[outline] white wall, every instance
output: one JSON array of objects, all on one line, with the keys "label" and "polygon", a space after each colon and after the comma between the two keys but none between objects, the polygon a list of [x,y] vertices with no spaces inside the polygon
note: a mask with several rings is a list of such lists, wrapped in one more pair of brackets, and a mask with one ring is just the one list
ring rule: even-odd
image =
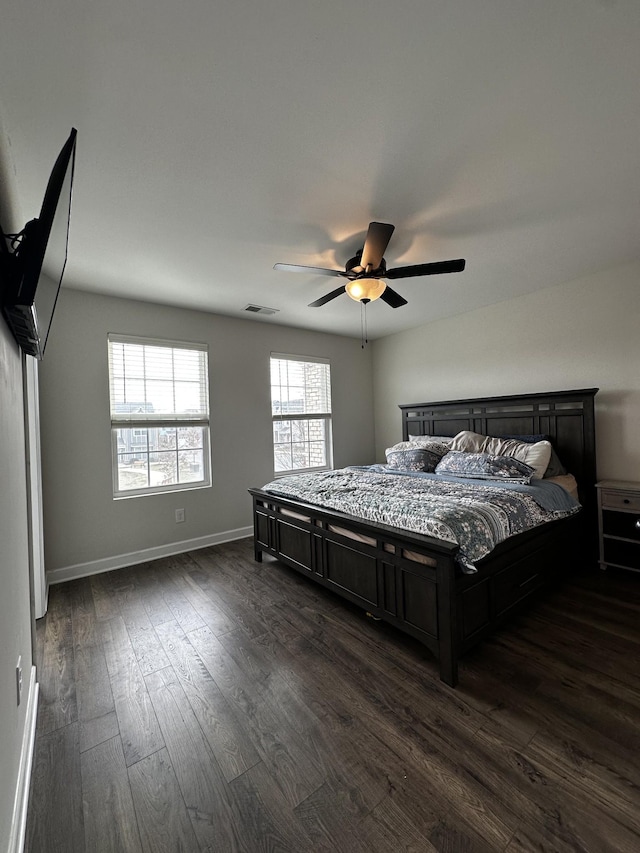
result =
[{"label": "white wall", "polygon": [[[27,483],[23,399],[23,358],[4,319],[0,317],[0,468],[0,635],[0,849],[4,851],[17,842],[16,827],[13,823],[15,801],[18,794],[18,813],[25,792],[20,784],[26,784],[24,758],[25,741],[29,743],[29,727],[35,720],[35,716],[29,719],[28,711],[33,711],[29,699],[30,679],[32,663],[29,548],[27,510]],[[10,173],[7,155],[8,143],[0,126],[0,222],[5,232],[19,228],[9,196],[8,177]],[[16,704],[16,664],[21,656],[24,683],[21,705]],[[35,688],[31,698],[35,699]]]},{"label": "white wall", "polygon": [[[269,358],[271,351],[327,357],[331,360],[335,466],[371,462],[374,449],[371,350],[361,350],[360,340],[281,327],[267,322],[238,319],[62,289],[40,374],[40,405],[42,440],[45,552],[45,565],[52,581],[136,560],[125,556],[180,543],[245,529],[251,524],[251,502],[246,488],[262,485],[273,477],[271,433]],[[209,350],[213,488],[113,501],[108,387],[107,338],[108,332],[208,343]],[[186,508],[186,523],[175,524],[175,508]]]},{"label": "white wall", "polygon": [[[0,475],[0,609],[0,850],[8,849],[20,763],[22,744],[28,722],[26,718],[32,661],[26,478],[25,444],[23,415],[22,356],[4,320],[0,320]],[[22,662],[24,686],[21,704],[17,706],[16,691],[16,665],[19,655]]]},{"label": "white wall", "polygon": [[376,453],[378,461],[384,461],[384,449],[402,437],[399,404],[579,388],[600,387],[596,402],[598,477],[640,481],[640,264],[635,263],[423,326],[373,342]]}]

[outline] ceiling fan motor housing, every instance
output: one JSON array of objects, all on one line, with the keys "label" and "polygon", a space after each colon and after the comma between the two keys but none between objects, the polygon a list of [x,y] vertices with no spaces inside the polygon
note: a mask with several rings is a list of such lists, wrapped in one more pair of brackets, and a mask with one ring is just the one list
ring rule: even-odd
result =
[{"label": "ceiling fan motor housing", "polygon": [[386,276],[386,263],[383,257],[377,270],[371,270],[368,272],[362,267],[361,262],[363,249],[359,249],[355,256],[347,261],[345,268],[345,272],[351,279],[361,277],[373,278]]}]

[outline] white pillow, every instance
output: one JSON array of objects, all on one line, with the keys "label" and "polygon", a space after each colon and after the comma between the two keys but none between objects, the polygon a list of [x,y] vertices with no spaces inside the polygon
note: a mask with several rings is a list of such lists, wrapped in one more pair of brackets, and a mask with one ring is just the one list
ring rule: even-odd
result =
[{"label": "white pillow", "polygon": [[533,479],[543,479],[551,457],[551,443],[545,440],[533,444],[519,441],[515,439],[506,439],[482,435],[471,431],[462,431],[455,436],[451,445],[451,450],[455,450],[476,453],[488,453],[493,455],[508,456],[514,457],[535,469]]}]

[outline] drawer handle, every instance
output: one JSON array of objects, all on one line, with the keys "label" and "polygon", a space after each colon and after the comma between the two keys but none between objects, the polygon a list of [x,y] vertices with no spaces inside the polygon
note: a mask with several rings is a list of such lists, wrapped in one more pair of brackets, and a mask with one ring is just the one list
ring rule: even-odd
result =
[{"label": "drawer handle", "polygon": [[640,530],[640,519],[637,519],[635,523],[635,525],[636,529]]},{"label": "drawer handle", "polygon": [[527,585],[537,578],[539,574],[535,574],[526,580],[522,582],[519,584],[519,588],[521,588]]},{"label": "drawer handle", "polygon": [[630,503],[630,499],[628,498],[624,498],[623,501],[624,504],[628,504]]}]

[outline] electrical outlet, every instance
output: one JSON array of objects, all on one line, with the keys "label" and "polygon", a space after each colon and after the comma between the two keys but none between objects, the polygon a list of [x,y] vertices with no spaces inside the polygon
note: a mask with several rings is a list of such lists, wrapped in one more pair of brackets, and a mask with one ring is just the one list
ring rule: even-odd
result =
[{"label": "electrical outlet", "polygon": [[16,682],[17,700],[17,704],[20,705],[22,692],[23,680],[21,660],[21,656],[20,655],[17,662],[16,671]]},{"label": "electrical outlet", "polygon": [[176,509],[175,512],[175,519],[176,523],[177,523],[185,522],[185,511],[182,507],[181,509]]}]

